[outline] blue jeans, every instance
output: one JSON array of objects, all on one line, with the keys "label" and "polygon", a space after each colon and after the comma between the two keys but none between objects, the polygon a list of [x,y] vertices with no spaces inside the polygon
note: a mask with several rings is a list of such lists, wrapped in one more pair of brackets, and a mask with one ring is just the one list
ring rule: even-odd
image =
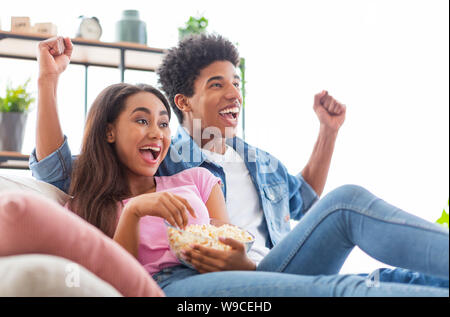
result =
[{"label": "blue jeans", "polygon": [[290,233],[270,251],[257,267],[257,271],[231,271],[202,274],[183,266],[164,269],[153,277],[168,296],[296,296],[449,296],[448,288],[435,287],[397,283],[383,282],[352,274],[340,275],[338,273],[348,255],[356,245],[372,257],[387,264],[415,271],[448,280],[449,270],[449,235],[448,230],[403,211],[379,199],[363,188],[352,185],[345,185],[331,192],[313,206]]},{"label": "blue jeans", "polygon": [[379,268],[369,274],[359,274],[357,275],[368,277],[370,278],[370,276],[376,277],[382,282],[393,282],[410,284],[419,285],[423,285],[449,288],[449,279],[436,277],[418,272],[413,271],[400,268],[388,269],[390,268]]}]

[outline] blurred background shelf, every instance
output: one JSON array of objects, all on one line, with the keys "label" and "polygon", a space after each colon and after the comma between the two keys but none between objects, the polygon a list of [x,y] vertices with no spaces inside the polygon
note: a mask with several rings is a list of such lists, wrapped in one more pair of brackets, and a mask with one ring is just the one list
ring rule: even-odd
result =
[{"label": "blurred background shelf", "polygon": [[[122,42],[118,43],[111,43],[74,38],[72,41],[74,48],[71,63],[88,66],[94,66],[118,68],[121,72],[121,77],[123,82],[123,73],[124,69],[150,71],[155,71],[160,64],[165,53],[165,49],[153,48],[139,44]],[[37,43],[48,38],[34,34],[0,31],[0,57],[23,59],[36,60],[36,55]]]},{"label": "blurred background shelf", "polygon": [[0,152],[0,169],[6,168],[7,169],[19,169],[28,170],[29,168],[28,162],[29,158],[29,155],[25,155],[17,152],[1,151]]},{"label": "blurred background shelf", "polygon": [[[93,66],[113,68],[117,68],[119,71],[118,81],[124,82],[125,70],[133,70],[155,72],[162,61],[166,52],[166,49],[154,48],[140,44],[124,42],[114,43],[95,41],[78,38],[71,39],[74,46],[71,60],[71,64],[80,65],[84,65],[84,113],[86,117],[88,106],[88,70],[89,66]],[[30,33],[17,33],[4,31],[0,31],[0,57],[6,58],[28,60],[36,60],[37,43],[48,38],[48,37]]]}]

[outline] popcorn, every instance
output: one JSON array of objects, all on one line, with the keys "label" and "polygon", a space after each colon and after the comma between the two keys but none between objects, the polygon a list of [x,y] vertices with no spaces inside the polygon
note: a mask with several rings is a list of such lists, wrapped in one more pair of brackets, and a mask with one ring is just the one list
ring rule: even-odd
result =
[{"label": "popcorn", "polygon": [[243,243],[252,243],[254,239],[249,233],[235,226],[227,224],[218,227],[208,224],[197,225],[199,224],[194,224],[186,227],[184,231],[176,229],[170,226],[168,228],[168,237],[170,245],[173,251],[178,255],[181,250],[187,247],[191,244],[196,244],[219,250],[231,250],[231,247],[223,243],[218,240],[219,237],[227,237],[232,238]]}]

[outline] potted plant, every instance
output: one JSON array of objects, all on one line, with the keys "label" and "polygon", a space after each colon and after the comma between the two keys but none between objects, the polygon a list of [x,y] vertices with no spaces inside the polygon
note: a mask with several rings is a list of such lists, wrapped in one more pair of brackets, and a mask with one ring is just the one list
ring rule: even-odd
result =
[{"label": "potted plant", "polygon": [[0,97],[0,151],[5,151],[20,152],[22,147],[23,140],[26,121],[30,104],[34,102],[36,98],[33,98],[31,93],[27,91],[30,80],[29,78],[23,85],[20,85],[16,88],[12,88],[10,83],[7,86],[6,91],[6,95],[4,98]]},{"label": "potted plant", "polygon": [[201,34],[206,32],[206,29],[208,25],[208,20],[204,17],[196,18],[191,16],[187,22],[186,23],[184,28],[178,28],[179,34],[179,41],[183,40],[186,36],[188,36],[192,34]]}]

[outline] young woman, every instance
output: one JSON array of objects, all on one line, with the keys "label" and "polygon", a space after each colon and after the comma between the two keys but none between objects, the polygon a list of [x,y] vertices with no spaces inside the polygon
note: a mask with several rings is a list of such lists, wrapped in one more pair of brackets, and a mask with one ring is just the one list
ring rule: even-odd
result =
[{"label": "young woman", "polygon": [[[291,236],[299,240],[286,239],[274,248],[258,267],[247,258],[243,245],[231,239],[221,240],[232,247],[222,262],[201,263],[203,254],[218,255],[221,251],[207,250],[195,245],[184,256],[203,272],[228,270],[202,274],[181,264],[169,249],[163,219],[180,228],[192,223],[207,223],[211,217],[227,220],[224,198],[219,185],[220,180],[203,168],[187,169],[170,176],[157,176],[156,172],[168,153],[170,142],[170,107],[163,95],[151,86],[141,85],[117,84],[108,87],[97,97],[88,114],[81,152],[74,167],[70,192],[74,196],[68,207],[110,236],[139,260],[168,296],[448,296],[448,289],[391,283],[367,284],[364,277],[349,275],[299,275],[294,268],[305,258],[317,257],[317,266],[324,265],[328,256],[341,260],[344,256],[339,248],[346,244],[352,245],[367,244],[372,256],[385,260],[388,264],[422,268],[422,259],[426,259],[425,272],[448,278],[448,260],[439,259],[437,252],[448,252],[448,233],[420,219],[413,218],[399,210],[395,210],[368,192],[353,197],[371,205],[373,215],[349,211],[342,205],[342,212],[333,212],[339,203],[331,195],[323,200],[330,208],[321,208],[319,213],[310,211]],[[71,42],[67,38],[64,45],[60,42],[61,50],[53,43],[40,44],[39,109],[43,105],[56,104],[55,90],[58,76],[70,61]],[[321,257],[299,250],[310,239],[324,250]],[[377,218],[389,215],[395,213],[397,221],[395,231]],[[281,256],[283,243],[299,246],[289,257]],[[380,241],[376,232],[385,232],[389,230],[396,241]],[[405,254],[388,252],[391,242],[404,247]],[[428,247],[415,246],[414,236],[420,234]],[[285,260],[277,267],[268,264],[273,256]],[[47,151],[37,144],[38,156]],[[344,187],[345,192],[355,189]],[[57,58],[63,61],[58,66]]]},{"label": "young woman", "polygon": [[69,208],[113,238],[140,261],[153,274],[169,264],[180,264],[168,248],[164,219],[175,226],[184,227],[188,224],[208,224],[211,217],[228,222],[224,198],[219,185],[220,180],[203,168],[188,169],[173,176],[159,177],[155,175],[159,165],[167,154],[170,143],[170,108],[164,96],[156,89],[147,85],[116,84],[108,87],[97,97],[91,108],[87,119],[81,153],[74,168],[72,185],[69,192],[74,198],[69,204]]}]

